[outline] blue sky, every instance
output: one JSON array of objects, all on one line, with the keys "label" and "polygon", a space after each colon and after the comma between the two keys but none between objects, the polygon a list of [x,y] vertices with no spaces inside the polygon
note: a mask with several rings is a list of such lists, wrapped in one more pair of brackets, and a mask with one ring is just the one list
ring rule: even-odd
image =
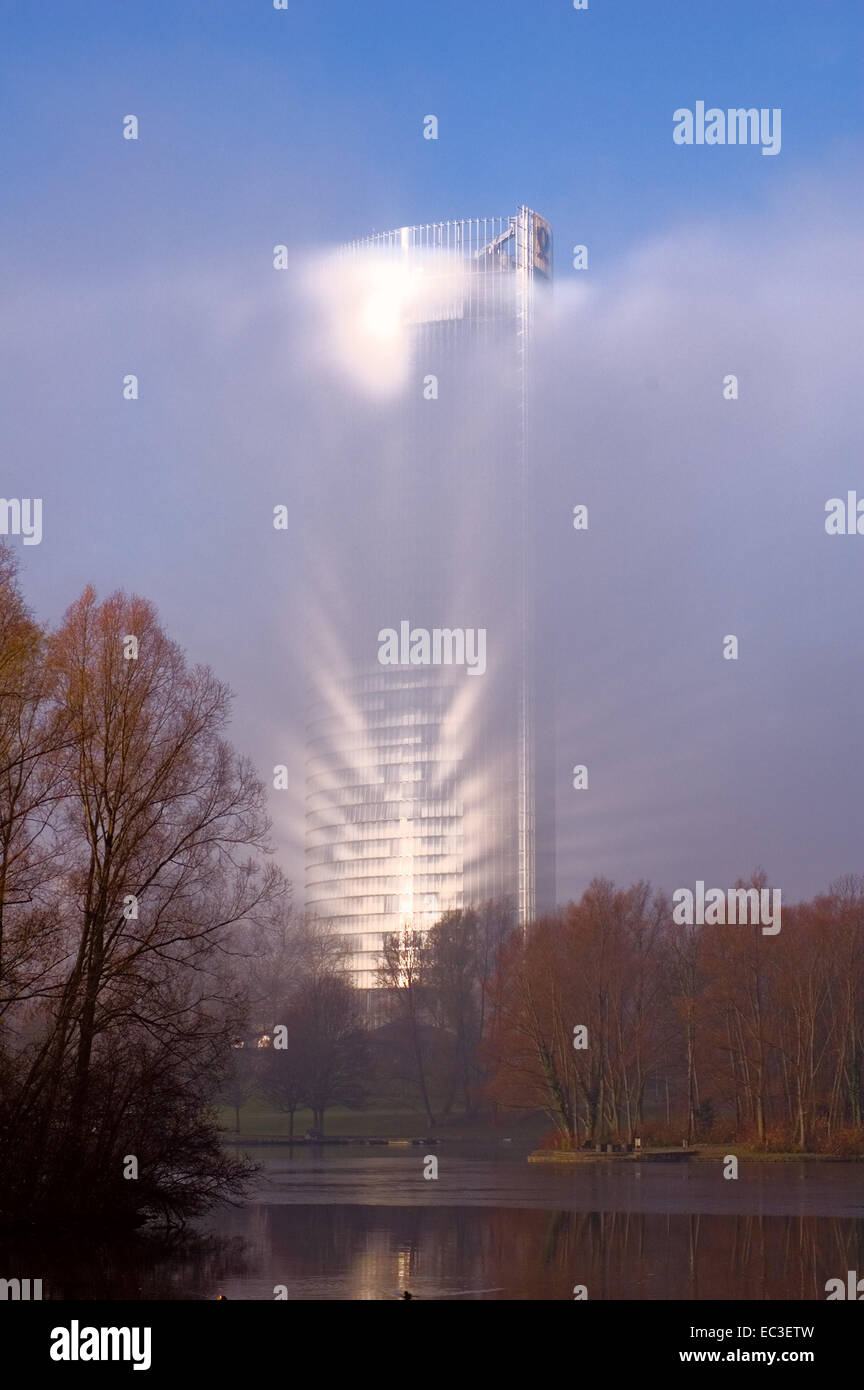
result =
[{"label": "blue sky", "polygon": [[[373,405],[352,400],[309,350],[317,328],[299,294],[307,250],[409,222],[510,213],[523,200],[549,218],[556,240],[556,327],[543,348],[544,377],[554,402],[539,426],[552,477],[545,505],[559,583],[552,599],[561,642],[558,751],[559,894],[577,895],[597,871],[625,882],[644,874],[668,889],[703,878],[728,885],[761,863],[789,897],[814,894],[840,873],[862,870],[864,734],[862,723],[864,539],[825,537],[824,500],[863,486],[860,413],[862,44],[864,5],[852,0],[726,0],[725,4],[595,0],[581,13],[566,0],[292,1],[284,13],[267,0],[7,3],[0,8],[0,416],[3,422],[2,496],[44,498],[44,542],[21,550],[24,590],[40,619],[54,622],[89,581],[102,595],[122,586],[153,599],[170,634],[236,689],[234,739],[267,778],[277,762],[292,768],[292,799],[271,795],[278,847],[289,873],[302,882],[304,527],[313,508],[380,462],[380,429]],[[782,108],[782,151],[674,145],[672,112],[702,100],[718,107]],[[720,634],[741,631],[746,657],[735,670],[718,658]],[[572,505],[591,502],[597,526],[574,548]],[[573,794],[568,769],[583,760],[592,767],[591,800]],[[298,250],[296,281],[271,265],[277,242]],[[741,374],[741,401],[724,404],[719,385],[728,370]],[[590,273],[571,270],[569,247],[588,244]],[[273,503],[289,505],[290,531],[273,533]],[[124,373],[140,374],[140,400],[122,401]],[[122,118],[138,115],[140,140],[122,140]],[[426,114],[439,117],[439,140],[421,138]],[[361,538],[371,517],[341,517]]]},{"label": "blue sky", "polygon": [[[861,67],[864,8],[855,0],[724,0],[724,4],[592,0],[587,12],[575,12],[568,0],[318,0],[289,0],[288,11],[275,11],[269,0],[150,0],[148,4],[21,2],[4,4],[0,231],[13,266],[43,261],[46,233],[58,238],[67,275],[173,256],[253,255],[260,244],[338,241],[371,229],[464,215],[504,215],[522,200],[544,211],[558,236],[559,272],[567,243],[586,242],[598,273],[637,240],[694,219],[762,205],[782,182],[811,170],[845,169],[862,127]],[[710,105],[782,108],[784,144],[779,158],[762,157],[759,150],[677,148],[672,141],[672,111],[703,99]],[[120,117],[132,111],[142,122],[138,144],[120,140]],[[433,112],[440,120],[438,142],[421,139],[422,117]]]}]

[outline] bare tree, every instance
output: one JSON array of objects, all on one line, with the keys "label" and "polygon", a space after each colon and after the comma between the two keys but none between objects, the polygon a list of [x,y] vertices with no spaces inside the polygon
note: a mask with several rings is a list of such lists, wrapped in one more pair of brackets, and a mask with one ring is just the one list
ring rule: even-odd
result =
[{"label": "bare tree", "polygon": [[310,1047],[316,1044],[316,1035],[307,1036],[308,1019],[301,994],[283,1014],[283,1021],[277,1026],[284,1030],[279,1037],[279,1045],[268,1047],[262,1060],[261,1091],[266,1100],[278,1110],[289,1115],[289,1138],[294,1139],[294,1124],[296,1111],[308,1103],[311,1075]]},{"label": "bare tree", "polygon": [[235,1117],[235,1134],[240,1132],[240,1110],[256,1093],[258,1082],[257,1049],[251,1049],[242,1042],[234,1042],[225,1064],[224,1071],[217,1094],[219,1102],[234,1109]]},{"label": "bare tree", "polygon": [[8,1018],[12,1005],[24,1003],[40,990],[62,950],[50,892],[59,864],[56,810],[61,796],[59,784],[62,756],[70,741],[66,711],[50,708],[51,687],[44,660],[45,636],[26,609],[17,584],[17,559],[6,543],[0,543],[0,1016]]},{"label": "bare tree", "polygon": [[325,1111],[335,1104],[360,1106],[366,1095],[365,1079],[369,1061],[366,1036],[361,1025],[356,993],[343,974],[328,973],[311,976],[304,986],[292,1013],[290,1035],[297,1039],[301,1066],[301,1091],[313,1114],[313,1128],[323,1134]]},{"label": "bare tree", "polygon": [[[30,1135],[31,1160],[17,1195],[31,1202],[43,1199],[62,1171],[65,1193],[74,1192],[82,1209],[99,1200],[105,1165],[118,1161],[102,1145],[106,1076],[114,1071],[113,1056],[125,1055],[129,1070],[111,1087],[113,1130],[122,1151],[141,1090],[161,1075],[174,1101],[178,1125],[188,1103],[200,1109],[240,1022],[227,956],[233,929],[285,889],[279,873],[260,859],[268,847],[262,784],[222,737],[229,713],[229,691],[204,668],[191,668],[160,627],[151,604],[119,593],[100,604],[88,588],[48,643],[46,666],[52,712],[73,744],[53,758],[54,794],[62,797],[59,837],[48,841],[62,857],[52,885],[57,941],[43,959],[38,991],[43,1004],[18,1063],[9,1116],[14,1132]],[[211,1172],[227,1176],[214,1136],[195,1121],[197,1162],[210,1142]],[[181,1073],[186,1077],[183,1098],[174,1083]],[[172,1188],[183,1187],[176,1168]]]},{"label": "bare tree", "polygon": [[412,1080],[416,1085],[430,1127],[435,1127],[436,1120],[432,1105],[431,1084],[430,1027],[425,972],[427,954],[422,935],[409,926],[399,933],[386,936],[378,973],[379,986],[385,991],[389,1013],[405,1038],[407,1062]]}]

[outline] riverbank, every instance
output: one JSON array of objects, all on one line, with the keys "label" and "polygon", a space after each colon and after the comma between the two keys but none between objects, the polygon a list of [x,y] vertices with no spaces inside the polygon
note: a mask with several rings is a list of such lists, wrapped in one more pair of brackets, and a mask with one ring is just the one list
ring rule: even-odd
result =
[{"label": "riverbank", "polygon": [[318,1138],[247,1135],[230,1134],[222,1136],[222,1145],[246,1147],[250,1145],[260,1146],[299,1147],[346,1146],[407,1148],[439,1145],[442,1141],[440,1137],[397,1138],[382,1136],[359,1137],[355,1136],[326,1136]]},{"label": "riverbank", "polygon": [[488,1115],[451,1115],[431,1127],[424,1112],[374,1103],[365,1109],[334,1108],[327,1112],[325,1136],[318,1141],[304,1138],[314,1122],[310,1111],[296,1112],[292,1139],[289,1116],[254,1098],[240,1108],[239,1123],[232,1107],[217,1108],[223,1146],[234,1148],[252,1145],[306,1147],[317,1145],[389,1147],[448,1144],[452,1142],[500,1144],[532,1149],[529,1162],[563,1164],[586,1162],[680,1162],[682,1154],[687,1161],[714,1163],[731,1154],[746,1163],[787,1163],[805,1161],[817,1163],[864,1162],[864,1154],[848,1156],[792,1151],[765,1151],[749,1145],[699,1143],[690,1149],[668,1142],[649,1145],[637,1152],[564,1151],[538,1148],[551,1127],[548,1116],[540,1112],[524,1115],[504,1114],[496,1121]]},{"label": "riverbank", "polygon": [[[540,1113],[517,1117],[504,1116],[496,1123],[487,1115],[451,1115],[432,1126],[423,1112],[375,1105],[361,1111],[335,1107],[326,1113],[325,1140],[313,1142],[338,1143],[376,1143],[465,1141],[529,1143],[536,1146],[549,1129],[548,1117]],[[217,1107],[223,1145],[243,1144],[312,1143],[303,1137],[314,1123],[310,1111],[295,1114],[293,1141],[290,1136],[290,1118],[256,1099],[241,1107],[238,1128],[234,1110],[229,1107]]]},{"label": "riverbank", "polygon": [[864,1155],[844,1156],[802,1152],[768,1152],[730,1145],[721,1146],[702,1145],[698,1148],[658,1149],[647,1148],[630,1152],[602,1152],[594,1150],[537,1150],[528,1155],[528,1162],[560,1164],[611,1162],[687,1162],[722,1163],[726,1157],[733,1156],[742,1164],[760,1163],[764,1164],[802,1162],[829,1164],[844,1163],[864,1163]]}]

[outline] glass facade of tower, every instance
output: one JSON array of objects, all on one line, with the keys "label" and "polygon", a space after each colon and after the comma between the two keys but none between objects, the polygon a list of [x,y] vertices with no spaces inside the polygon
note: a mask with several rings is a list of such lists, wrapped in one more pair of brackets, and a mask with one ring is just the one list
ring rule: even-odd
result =
[{"label": "glass facade of tower", "polygon": [[420,928],[431,926],[444,909],[463,906],[464,862],[464,803],[461,791],[462,751],[448,726],[453,693],[436,672],[388,673],[377,667],[348,679],[345,686],[355,713],[349,719],[322,704],[311,707],[307,740],[307,908],[331,921],[345,937],[360,984],[370,988],[383,935],[408,921]]},{"label": "glass facade of tower", "polygon": [[[310,696],[307,726],[306,907],[344,937],[356,985],[371,989],[385,936],[428,929],[444,911],[495,899],[521,924],[554,904],[554,814],[538,727],[547,743],[552,729],[548,686],[538,686],[534,517],[530,442],[531,354],[535,285],[552,274],[549,226],[526,207],[514,217],[433,224],[375,236],[344,249],[344,257],[383,256],[423,278],[424,293],[408,305],[412,382],[428,384],[407,394],[399,425],[402,468],[384,487],[385,504],[399,521],[381,551],[345,582],[357,612],[341,636],[338,669],[327,669]],[[382,665],[374,659],[378,629],[398,629],[401,619],[418,629],[484,629],[488,669],[474,676],[454,665]]]}]

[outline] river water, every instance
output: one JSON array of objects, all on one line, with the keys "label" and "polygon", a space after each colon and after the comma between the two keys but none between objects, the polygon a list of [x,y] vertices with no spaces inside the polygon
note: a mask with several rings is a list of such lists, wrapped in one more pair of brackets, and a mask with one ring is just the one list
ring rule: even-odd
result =
[{"label": "river water", "polygon": [[[451,1143],[434,1149],[353,1146],[304,1148],[250,1146],[246,1152],[263,1166],[244,1206],[220,1210],[201,1223],[202,1245],[170,1251],[115,1245],[45,1247],[39,1258],[51,1297],[115,1298],[272,1299],[284,1291],[291,1300],[385,1300],[407,1289],[420,1299],[572,1300],[577,1286],[591,1299],[690,1300],[826,1299],[825,1282],[856,1270],[864,1276],[864,1165],[851,1163],[740,1164],[738,1180],[724,1179],[722,1163],[640,1164],[605,1162],[566,1167],[527,1164],[527,1145]],[[437,1178],[427,1177],[429,1156],[438,1159]]]}]

